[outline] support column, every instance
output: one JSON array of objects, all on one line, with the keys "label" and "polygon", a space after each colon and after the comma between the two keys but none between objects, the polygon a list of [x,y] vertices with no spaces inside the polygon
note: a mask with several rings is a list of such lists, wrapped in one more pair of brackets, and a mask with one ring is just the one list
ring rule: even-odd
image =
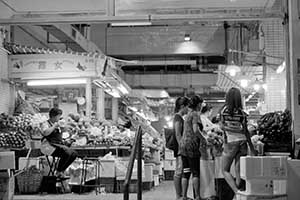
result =
[{"label": "support column", "polygon": [[86,97],[86,117],[90,118],[91,117],[92,101],[92,87],[91,78],[89,78],[87,79],[85,95]]},{"label": "support column", "polygon": [[0,26],[0,92],[1,96],[0,101],[0,113],[4,112],[5,113],[9,113],[9,111],[13,111],[15,109],[12,107],[14,103],[11,103],[15,100],[12,97],[15,95],[12,93],[10,85],[8,81],[8,55],[3,46],[5,35],[6,30],[4,26]]},{"label": "support column", "polygon": [[117,122],[118,118],[118,98],[112,98],[112,120],[115,122]]},{"label": "support column", "polygon": [[299,10],[298,1],[288,0],[289,6],[289,50],[290,54],[289,57],[290,65],[287,65],[287,69],[291,79],[289,87],[290,87],[291,96],[288,98],[291,102],[291,108],[293,120],[293,131],[295,135],[296,139],[300,137],[300,85],[300,47],[299,43],[300,39],[300,29]]},{"label": "support column", "polygon": [[97,88],[96,90],[97,106],[96,105],[97,109],[97,114],[96,112],[98,120],[105,120],[105,93],[103,89],[101,88]]}]

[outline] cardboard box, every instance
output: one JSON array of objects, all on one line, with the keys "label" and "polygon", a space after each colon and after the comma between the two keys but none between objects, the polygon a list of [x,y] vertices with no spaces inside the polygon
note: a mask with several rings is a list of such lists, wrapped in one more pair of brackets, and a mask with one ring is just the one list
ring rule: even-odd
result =
[{"label": "cardboard box", "polygon": [[240,173],[242,178],[246,180],[249,179],[273,179],[271,180],[280,179],[286,179],[287,177],[287,157],[285,156],[256,156],[254,157],[249,156],[245,157],[241,157],[240,162]]},{"label": "cardboard box", "polygon": [[[35,167],[38,169],[40,169],[40,158],[38,157],[34,158],[30,157],[28,158],[24,157],[20,157],[19,160],[19,170],[21,170],[25,168],[25,167],[37,166]],[[27,162],[28,162],[28,166],[27,166]]]},{"label": "cardboard box", "polygon": [[300,199],[300,186],[300,160],[288,160],[288,171],[287,188],[287,192],[289,199],[290,200],[296,200]]},{"label": "cardboard box", "polygon": [[107,178],[112,178],[116,177],[116,171],[115,160],[100,160],[101,165],[100,166],[100,177]]},{"label": "cardboard box", "polygon": [[0,170],[5,169],[15,169],[15,153],[12,151],[6,151],[4,152],[0,152]]},{"label": "cardboard box", "polygon": [[172,159],[168,160],[165,160],[164,163],[164,170],[171,171],[175,171],[176,167],[176,159]]},{"label": "cardboard box", "polygon": [[154,181],[153,174],[153,170],[154,164],[150,163],[148,163],[144,165],[145,177],[143,180],[143,182],[152,182]]},{"label": "cardboard box", "polygon": [[165,159],[168,160],[175,159],[174,154],[174,152],[173,151],[169,149],[165,149]]}]

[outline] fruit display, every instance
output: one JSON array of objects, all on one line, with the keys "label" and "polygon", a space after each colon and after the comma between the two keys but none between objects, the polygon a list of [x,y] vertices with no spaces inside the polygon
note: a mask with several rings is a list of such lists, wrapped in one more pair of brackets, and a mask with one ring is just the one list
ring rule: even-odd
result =
[{"label": "fruit display", "polygon": [[274,112],[268,113],[262,116],[258,121],[258,130],[259,134],[264,136],[263,141],[265,143],[274,143],[287,144],[291,143],[292,139],[291,124],[292,126],[292,118],[291,114],[289,110],[285,110],[284,112]]},{"label": "fruit display", "polygon": [[6,132],[1,132],[0,135],[0,147],[5,148],[23,148],[25,145],[25,143],[28,138],[27,139],[27,134],[21,131],[10,131]]}]

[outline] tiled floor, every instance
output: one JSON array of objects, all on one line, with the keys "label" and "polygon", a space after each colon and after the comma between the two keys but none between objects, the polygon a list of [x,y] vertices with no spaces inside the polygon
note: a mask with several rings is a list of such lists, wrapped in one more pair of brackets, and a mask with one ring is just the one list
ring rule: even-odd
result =
[{"label": "tiled floor", "polygon": [[[15,200],[123,200],[123,194],[105,194],[95,195],[95,192],[91,192],[93,193],[77,195],[79,194],[71,194],[49,195],[16,195],[14,199]],[[175,198],[175,192],[174,188],[173,183],[172,181],[165,181],[150,191],[144,192],[143,195],[143,200],[161,200],[159,199],[168,200],[174,200]],[[136,194],[130,194],[130,200],[136,200]],[[190,186],[189,192],[191,193],[192,190]]]}]

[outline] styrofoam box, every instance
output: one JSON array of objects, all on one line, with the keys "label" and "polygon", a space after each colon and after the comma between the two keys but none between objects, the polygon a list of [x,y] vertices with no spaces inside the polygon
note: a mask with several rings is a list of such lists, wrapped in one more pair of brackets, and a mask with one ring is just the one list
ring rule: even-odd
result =
[{"label": "styrofoam box", "polygon": [[153,176],[154,178],[154,186],[158,186],[159,184],[159,175],[155,175]]},{"label": "styrofoam box", "polygon": [[25,168],[27,164],[28,161],[28,165],[27,167],[35,166],[38,170],[40,167],[40,158],[38,157],[32,158],[34,157],[25,158],[27,157],[20,157],[19,160],[19,167],[18,165],[19,170],[21,170]]},{"label": "styrofoam box", "polygon": [[285,180],[279,180],[261,179],[255,179],[251,180],[246,180],[246,193],[253,195],[286,195],[287,193],[287,181]]},{"label": "styrofoam box", "polygon": [[236,200],[287,200],[287,195],[252,195],[245,192],[240,193],[236,194]]},{"label": "styrofoam box", "polygon": [[287,180],[274,180],[273,183],[273,194],[276,195],[286,195],[287,193]]},{"label": "styrofoam box", "polygon": [[289,199],[290,200],[296,200],[300,199],[300,191],[299,187],[300,183],[300,160],[288,160],[288,171],[287,188],[287,192]]},{"label": "styrofoam box", "polygon": [[176,168],[176,159],[171,159],[169,160],[164,160],[164,170],[170,171],[174,171]]},{"label": "styrofoam box", "polygon": [[101,160],[100,163],[101,163],[100,168],[100,177],[108,178],[112,178],[116,177],[116,171],[115,160]]},{"label": "styrofoam box", "polygon": [[285,156],[254,156],[256,157],[250,156],[246,156],[248,157],[241,157],[240,160],[240,173],[242,178],[246,180],[249,179],[285,179],[287,178],[287,157]]},{"label": "styrofoam box", "polygon": [[152,182],[154,181],[153,176],[153,170],[154,164],[150,163],[148,163],[144,165],[145,177],[143,180],[143,182]]},{"label": "styrofoam box", "polygon": [[15,169],[15,153],[12,151],[3,151],[5,152],[0,152],[0,170],[5,169]]},{"label": "styrofoam box", "polygon": [[165,149],[165,158],[166,160],[175,159],[174,154],[174,152],[173,151],[169,149]]}]

